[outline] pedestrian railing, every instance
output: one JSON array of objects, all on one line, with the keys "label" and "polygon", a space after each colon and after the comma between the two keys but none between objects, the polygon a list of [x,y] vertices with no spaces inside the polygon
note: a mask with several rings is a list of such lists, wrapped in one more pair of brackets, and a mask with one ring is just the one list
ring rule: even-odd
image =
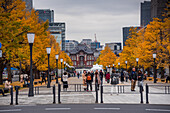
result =
[{"label": "pedestrian railing", "polygon": [[[34,89],[34,95],[40,95],[40,93],[39,89],[42,88],[51,89],[51,92],[45,93],[41,93],[41,95],[51,95],[49,94],[53,95],[53,103],[56,103],[56,92],[55,87],[56,89],[55,85],[50,88],[48,88],[44,86],[40,86],[34,87],[35,91]],[[19,92],[19,86],[15,86],[16,93],[15,94],[15,103],[17,106],[19,102],[18,99],[19,101],[18,96],[21,95],[28,95],[28,92],[24,93],[26,92],[22,93],[24,92]],[[14,102],[13,88],[14,87],[11,87],[10,92],[11,100],[10,105],[13,105],[14,104],[13,100]]]},{"label": "pedestrian railing", "polygon": [[148,105],[149,101],[149,94],[170,94],[170,85],[150,85],[146,84],[146,102]]},{"label": "pedestrian railing", "polygon": [[140,103],[143,103],[143,87],[141,86],[138,87],[136,84],[136,91],[131,91],[131,85],[101,85],[101,91],[100,89],[101,93],[100,91],[101,97],[101,103],[103,103],[103,94],[112,94],[110,95],[115,94],[140,94],[141,100],[140,98]]},{"label": "pedestrian railing", "polygon": [[61,101],[60,97],[61,99],[61,92],[90,92],[88,93],[93,92],[97,93],[96,94],[96,99],[95,103],[98,103],[98,91],[97,84],[92,84],[92,90],[87,90],[89,91],[85,90],[84,91],[84,87],[83,84],[68,84],[68,87],[65,91],[63,87],[62,89],[63,85],[63,84],[58,84],[58,103],[61,103],[60,99]]}]

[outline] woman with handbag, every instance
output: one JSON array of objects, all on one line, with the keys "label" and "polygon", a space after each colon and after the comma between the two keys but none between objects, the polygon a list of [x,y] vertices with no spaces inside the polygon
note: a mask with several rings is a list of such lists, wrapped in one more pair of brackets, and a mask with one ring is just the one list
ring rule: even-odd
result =
[{"label": "woman with handbag", "polygon": [[66,91],[67,91],[68,85],[68,76],[66,72],[64,72],[63,79],[63,90]]}]

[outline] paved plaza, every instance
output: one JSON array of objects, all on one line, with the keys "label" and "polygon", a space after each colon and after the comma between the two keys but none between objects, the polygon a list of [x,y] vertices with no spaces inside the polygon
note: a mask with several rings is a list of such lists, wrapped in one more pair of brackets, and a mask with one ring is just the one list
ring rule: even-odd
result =
[{"label": "paved plaza", "polygon": [[[103,99],[103,103],[107,103],[122,104],[140,104],[140,94],[137,86],[136,85],[136,90],[135,92],[131,92],[130,87],[130,82],[128,82],[120,83],[119,86],[122,86],[118,94],[118,87],[110,85],[104,81],[103,86],[103,92],[104,90]],[[75,104],[82,103],[80,104],[87,103],[95,103],[96,99],[96,97],[95,86],[93,82],[93,91],[91,92],[83,91],[83,87],[82,85],[75,88],[75,87],[75,85],[69,85],[68,92],[64,92],[62,86],[61,84],[61,99],[60,99],[62,104],[74,103]],[[26,105],[31,104],[29,105],[44,104],[52,104],[53,102],[53,88],[46,88],[46,86],[40,86],[39,91],[40,92],[36,91],[36,94],[32,97],[28,97],[28,88],[20,90],[19,91],[18,100],[18,104],[21,105]],[[150,93],[149,96],[149,104],[166,104],[170,105],[170,94],[162,94],[165,93],[165,88],[161,86],[153,86],[148,88],[151,94]],[[9,93],[8,96],[4,97],[1,94],[0,99],[0,105],[10,105],[10,101],[11,97]],[[71,84],[82,84],[82,78],[72,77],[68,79],[68,83]],[[58,85],[57,85],[54,80],[51,84],[52,87],[55,83],[56,89],[56,103],[58,103]],[[144,104],[146,103],[146,99],[145,86],[144,89],[143,96]],[[98,103],[102,102],[101,101],[100,98],[100,89],[98,92]],[[155,85],[151,82],[150,81],[145,81],[144,85],[147,82],[148,85]],[[169,85],[170,84],[165,84],[157,83],[156,85]],[[14,93],[14,105],[15,103],[15,91]],[[153,93],[161,93],[159,94],[152,94]],[[123,91],[123,85],[124,87],[124,94]],[[77,92],[75,92],[75,89],[76,89]],[[80,93],[80,89],[81,87],[81,91]]]}]

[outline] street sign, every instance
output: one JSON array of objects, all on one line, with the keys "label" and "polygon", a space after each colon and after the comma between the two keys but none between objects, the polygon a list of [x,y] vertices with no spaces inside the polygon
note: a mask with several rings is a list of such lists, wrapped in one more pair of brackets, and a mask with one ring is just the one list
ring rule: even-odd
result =
[{"label": "street sign", "polygon": [[0,47],[1,49],[2,45],[0,42]]},{"label": "street sign", "polygon": [[0,57],[2,57],[2,50],[0,50]]}]

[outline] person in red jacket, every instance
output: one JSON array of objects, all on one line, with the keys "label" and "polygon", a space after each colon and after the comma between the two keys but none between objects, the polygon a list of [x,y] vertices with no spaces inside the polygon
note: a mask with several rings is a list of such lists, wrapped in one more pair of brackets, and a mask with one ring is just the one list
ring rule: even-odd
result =
[{"label": "person in red jacket", "polygon": [[106,75],[106,80],[108,84],[110,81],[110,74],[109,71]]}]

